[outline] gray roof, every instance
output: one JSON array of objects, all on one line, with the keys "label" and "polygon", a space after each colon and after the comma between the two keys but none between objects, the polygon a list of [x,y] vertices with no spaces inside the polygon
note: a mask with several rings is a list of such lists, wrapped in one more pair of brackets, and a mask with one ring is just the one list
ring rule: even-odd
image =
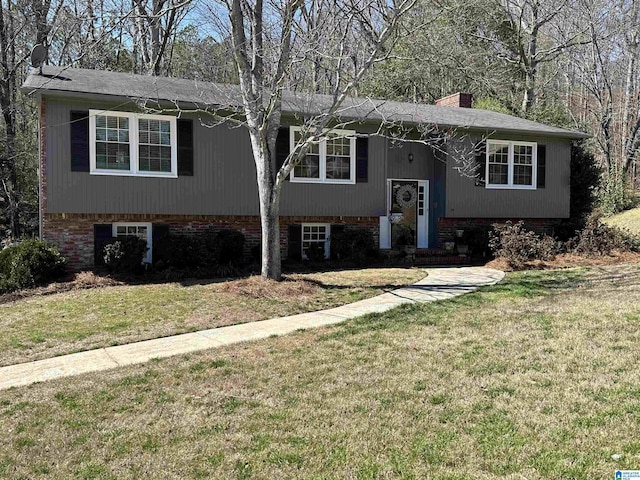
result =
[{"label": "gray roof", "polygon": [[[238,85],[226,85],[194,80],[137,75],[116,72],[45,66],[41,75],[35,70],[28,76],[22,88],[26,93],[90,95],[96,95],[176,103],[185,108],[197,106],[201,108],[230,106],[239,108],[242,104],[240,91]],[[508,115],[486,110],[389,101],[366,98],[350,97],[344,103],[339,113],[341,118],[368,121],[391,121],[412,124],[435,125],[444,128],[465,128],[476,130],[527,133],[573,138],[584,138],[589,135],[580,132],[558,128]],[[317,114],[327,111],[332,103],[332,97],[325,95],[304,94],[285,90],[283,94],[283,113],[300,114]]]}]

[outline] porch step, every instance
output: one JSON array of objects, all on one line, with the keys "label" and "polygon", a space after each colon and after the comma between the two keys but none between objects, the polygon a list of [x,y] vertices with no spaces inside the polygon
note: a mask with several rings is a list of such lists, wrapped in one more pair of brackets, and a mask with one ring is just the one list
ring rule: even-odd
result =
[{"label": "porch step", "polygon": [[416,249],[415,254],[416,257],[423,257],[444,256],[454,256],[452,253],[442,249],[428,248],[430,249]]},{"label": "porch step", "polygon": [[445,255],[441,254],[429,256],[418,256],[418,253],[416,251],[416,257],[414,258],[412,263],[415,265],[462,265],[470,263],[470,258],[467,256],[463,256],[447,254]]}]

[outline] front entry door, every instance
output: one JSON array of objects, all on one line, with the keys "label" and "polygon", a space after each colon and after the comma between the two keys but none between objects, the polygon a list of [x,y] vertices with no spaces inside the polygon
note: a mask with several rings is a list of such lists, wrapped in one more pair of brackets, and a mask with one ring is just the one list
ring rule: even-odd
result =
[{"label": "front entry door", "polygon": [[381,218],[380,239],[381,248],[398,248],[407,247],[428,248],[428,180],[414,180],[388,179],[387,184],[387,197],[388,215]]}]

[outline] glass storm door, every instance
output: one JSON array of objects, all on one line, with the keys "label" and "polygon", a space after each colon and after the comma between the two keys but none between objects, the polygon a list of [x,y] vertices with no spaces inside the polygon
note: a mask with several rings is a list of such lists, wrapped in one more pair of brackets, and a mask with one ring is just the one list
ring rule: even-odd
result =
[{"label": "glass storm door", "polygon": [[416,181],[396,180],[391,180],[390,214],[391,226],[391,248],[413,247],[417,247],[417,190],[418,186]]},{"label": "glass storm door", "polygon": [[428,248],[428,180],[411,180],[389,179],[387,183],[387,197],[388,215],[380,218],[380,248],[400,248],[407,247]]}]

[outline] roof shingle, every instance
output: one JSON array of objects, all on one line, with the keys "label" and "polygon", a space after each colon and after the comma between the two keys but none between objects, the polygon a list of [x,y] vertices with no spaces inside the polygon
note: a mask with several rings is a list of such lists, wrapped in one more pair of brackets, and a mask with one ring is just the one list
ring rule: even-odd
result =
[{"label": "roof shingle", "polygon": [[[177,103],[181,105],[216,106],[242,106],[241,92],[237,85],[228,85],[166,77],[156,77],[115,72],[60,67],[44,66],[42,75],[35,71],[28,76],[22,88],[26,93],[66,93],[98,95],[135,99],[142,99]],[[379,100],[367,98],[349,97],[340,110],[340,118],[370,121],[389,121],[433,125],[445,128],[464,128],[475,130],[538,134],[570,138],[584,138],[589,136],[585,133],[559,128],[504,114],[485,110]],[[326,112],[332,104],[332,97],[326,95],[306,94],[286,90],[283,94],[283,113],[302,114],[315,114]]]}]

